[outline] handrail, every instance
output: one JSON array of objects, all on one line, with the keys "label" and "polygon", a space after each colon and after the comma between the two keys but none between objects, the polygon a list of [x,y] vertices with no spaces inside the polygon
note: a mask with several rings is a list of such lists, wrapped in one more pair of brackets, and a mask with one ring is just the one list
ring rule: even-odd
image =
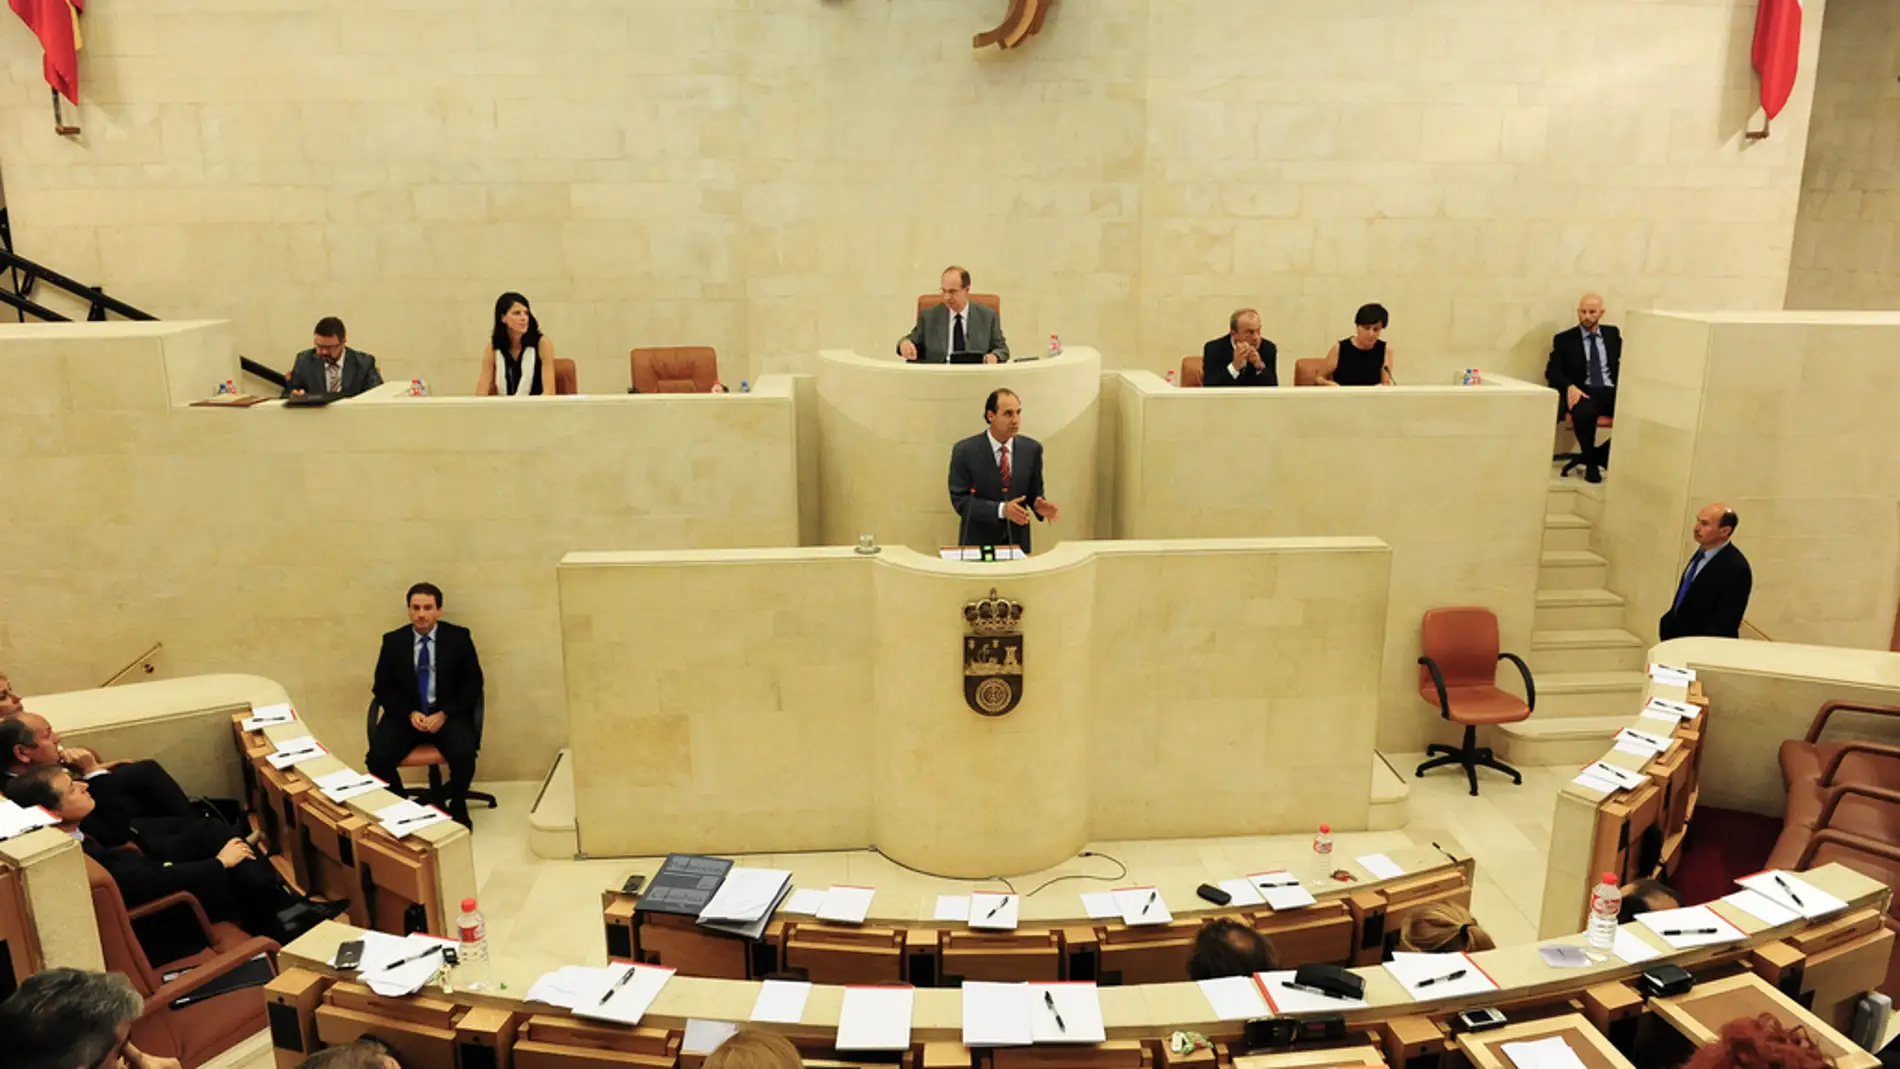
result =
[{"label": "handrail", "polygon": [[288,378],[285,374],[265,365],[252,360],[247,357],[240,356],[241,369],[246,373],[266,381],[281,388],[288,386]]},{"label": "handrail", "polygon": [[[73,296],[86,300],[89,304],[88,321],[103,321],[108,311],[130,320],[151,321],[156,317],[108,295],[99,287],[90,287],[14,253],[9,249],[0,249],[0,270],[21,271],[24,278],[18,283],[17,297],[23,300],[29,297],[38,282],[44,281]],[[32,309],[10,300],[9,304],[53,321],[69,321],[70,317],[56,313],[44,314],[36,304]]]},{"label": "handrail", "polygon": [[156,669],[152,662],[157,654],[163,649],[162,641],[155,644],[121,668],[100,685],[102,689],[113,685],[138,668],[143,668],[145,674],[149,675],[154,673]]},{"label": "handrail", "polygon": [[1741,621],[1741,626],[1749,631],[1753,631],[1760,641],[1772,642],[1776,641],[1773,637],[1750,621],[1745,618]]}]

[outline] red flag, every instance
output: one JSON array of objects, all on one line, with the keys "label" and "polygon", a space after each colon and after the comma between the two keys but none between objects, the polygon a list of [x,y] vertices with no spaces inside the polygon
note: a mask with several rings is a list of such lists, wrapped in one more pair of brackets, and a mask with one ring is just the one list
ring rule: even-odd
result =
[{"label": "red flag", "polygon": [[1760,101],[1767,117],[1772,120],[1785,106],[1797,76],[1802,23],[1802,0],[1758,0],[1757,22],[1753,44],[1753,66],[1760,79]]},{"label": "red flag", "polygon": [[78,76],[76,12],[83,10],[84,0],[9,0],[11,8],[40,40],[44,54],[44,76],[49,85],[77,105]]}]

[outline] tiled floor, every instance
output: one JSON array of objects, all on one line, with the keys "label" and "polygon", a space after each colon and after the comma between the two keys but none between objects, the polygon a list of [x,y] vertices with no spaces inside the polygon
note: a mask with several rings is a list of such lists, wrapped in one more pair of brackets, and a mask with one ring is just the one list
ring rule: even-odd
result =
[{"label": "tiled floor", "polygon": [[[1480,797],[1469,797],[1465,780],[1456,770],[1440,770],[1423,779],[1411,778],[1410,823],[1395,831],[1341,834],[1335,848],[1344,856],[1357,856],[1452,837],[1478,860],[1472,912],[1501,945],[1534,940],[1542,893],[1550,823],[1557,793],[1570,769],[1525,768],[1523,785],[1514,787],[1500,774],[1480,772]],[[604,963],[600,895],[604,889],[618,886],[635,866],[630,860],[549,861],[529,852],[526,814],[539,782],[484,784],[498,797],[499,809],[475,809],[475,863],[479,897],[495,952],[544,964]],[[1198,880],[1240,875],[1242,852],[1252,864],[1264,856],[1296,864],[1309,856],[1310,836],[1093,843],[1089,848],[1119,859],[1137,875],[1194,874]],[[854,882],[906,893],[969,888],[970,882],[943,880],[912,873],[882,858],[861,851],[749,857],[750,862],[795,870],[805,883]],[[270,1063],[266,1042],[260,1039],[210,1064],[219,1069],[267,1069]],[[1104,859],[1089,858],[1014,881],[1019,889],[1031,888],[1051,876],[1072,873],[1119,874]],[[1111,886],[1074,879],[1042,893],[1058,894]],[[1391,765],[1408,777],[1423,755],[1388,755]]]}]

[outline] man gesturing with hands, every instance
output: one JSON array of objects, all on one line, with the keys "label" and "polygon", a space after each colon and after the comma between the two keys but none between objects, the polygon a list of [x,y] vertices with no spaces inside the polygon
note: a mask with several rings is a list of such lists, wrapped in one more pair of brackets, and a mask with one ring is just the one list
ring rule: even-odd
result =
[{"label": "man gesturing with hands", "polygon": [[1059,506],[1043,497],[1043,455],[1041,443],[1020,434],[1022,411],[1019,397],[1007,388],[991,391],[985,405],[986,432],[958,441],[951,453],[948,482],[952,504],[960,516],[958,545],[1014,545],[1028,553],[1031,542],[1030,519],[1056,521],[1059,517]]},{"label": "man gesturing with hands", "polygon": [[1273,342],[1263,338],[1261,316],[1255,309],[1239,309],[1231,315],[1229,334],[1205,343],[1203,357],[1203,386],[1277,386],[1277,348]]}]

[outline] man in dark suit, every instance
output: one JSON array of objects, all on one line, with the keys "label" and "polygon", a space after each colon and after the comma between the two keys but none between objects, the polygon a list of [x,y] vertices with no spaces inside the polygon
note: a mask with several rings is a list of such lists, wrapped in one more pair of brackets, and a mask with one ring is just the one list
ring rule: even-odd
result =
[{"label": "man in dark suit", "polygon": [[345,326],[339,318],[326,315],[314,327],[313,348],[302,351],[296,356],[283,393],[284,397],[326,394],[354,397],[383,383],[373,355],[347,347]]},{"label": "man in dark suit", "polygon": [[[0,789],[10,777],[38,767],[63,766],[87,784],[96,804],[84,830],[112,846],[141,841],[145,832],[173,834],[176,822],[209,821],[163,766],[154,760],[105,761],[88,748],[62,748],[60,735],[45,718],[29,711],[0,721]],[[217,821],[229,836],[236,832]]]},{"label": "man in dark suit", "polygon": [[470,827],[465,797],[474,777],[477,749],[474,713],[483,691],[483,675],[469,630],[440,620],[443,604],[442,591],[431,583],[416,583],[406,595],[410,625],[384,634],[372,689],[382,709],[366,762],[369,772],[397,788],[400,784],[398,764],[416,745],[434,744],[447,760],[449,771],[445,803],[452,818]]},{"label": "man in dark suit", "polygon": [[974,352],[984,354],[984,363],[991,364],[1008,361],[1009,352],[997,312],[985,306],[970,304],[971,276],[966,269],[952,265],[942,273],[940,285],[944,303],[920,311],[914,329],[897,343],[896,351],[905,361],[928,363],[946,363],[953,352]]},{"label": "man in dark suit", "polygon": [[955,443],[951,454],[948,479],[950,499],[960,518],[958,545],[1013,545],[1030,552],[1030,517],[1053,522],[1059,518],[1059,507],[1043,497],[1043,456],[1041,443],[1020,435],[1021,400],[1007,388],[991,391],[984,406],[988,431]]},{"label": "man in dark suit", "polygon": [[1590,292],[1580,299],[1577,311],[1579,326],[1554,335],[1546,371],[1547,381],[1559,394],[1559,418],[1569,412],[1585,465],[1587,482],[1600,483],[1604,458],[1596,443],[1598,417],[1614,415],[1622,343],[1618,327],[1600,324],[1605,310],[1601,296]]},{"label": "man in dark suit", "polygon": [[1690,636],[1737,638],[1752,588],[1752,571],[1743,553],[1729,542],[1739,518],[1726,504],[1711,504],[1698,512],[1693,534],[1698,547],[1682,574],[1669,611],[1660,618],[1659,631],[1661,640]]},{"label": "man in dark suit", "polygon": [[1202,381],[1204,387],[1227,386],[1277,386],[1277,348],[1274,343],[1263,338],[1260,314],[1254,309],[1241,309],[1230,315],[1230,331],[1228,335],[1207,342],[1204,347]]}]

